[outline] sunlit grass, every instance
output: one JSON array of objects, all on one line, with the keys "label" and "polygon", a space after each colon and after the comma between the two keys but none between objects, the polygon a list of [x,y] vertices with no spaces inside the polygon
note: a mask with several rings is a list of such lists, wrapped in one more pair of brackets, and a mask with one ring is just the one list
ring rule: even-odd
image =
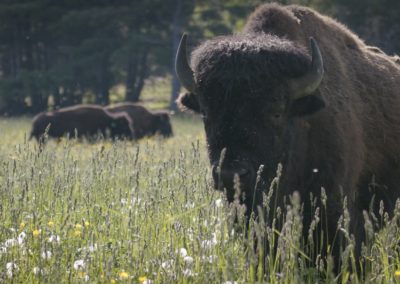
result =
[{"label": "sunlit grass", "polygon": [[[246,238],[240,217],[243,209],[238,203],[226,204],[222,194],[212,189],[203,128],[198,118],[178,117],[172,119],[175,136],[167,141],[157,138],[145,139],[138,142],[106,141],[91,144],[65,140],[58,142],[51,140],[41,152],[35,141],[25,141],[30,129],[30,119],[0,119],[0,282],[27,283],[74,283],[78,282],[103,283],[292,283],[342,282],[397,283],[400,279],[400,264],[397,244],[399,240],[400,204],[392,219],[383,211],[380,216],[365,215],[368,241],[363,250],[363,270],[358,274],[353,270],[351,237],[343,245],[344,266],[339,275],[333,275],[328,263],[318,259],[318,253],[305,247],[300,233],[302,225],[300,198],[294,194],[288,203],[288,207],[275,212],[276,223],[251,222],[248,234],[256,237]],[[260,249],[264,243],[272,248],[277,244],[277,250],[267,255],[251,249],[256,238]],[[346,234],[346,213],[340,225],[340,233]],[[239,212],[239,222],[234,222],[235,212]],[[269,192],[266,188],[266,200]],[[263,242],[264,236],[269,242]],[[317,218],[324,218],[316,213]]]}]

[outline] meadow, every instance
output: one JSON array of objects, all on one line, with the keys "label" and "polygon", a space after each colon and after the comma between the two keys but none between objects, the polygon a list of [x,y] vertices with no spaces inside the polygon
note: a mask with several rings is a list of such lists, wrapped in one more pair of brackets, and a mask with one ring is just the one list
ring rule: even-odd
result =
[{"label": "meadow", "polygon": [[[27,141],[30,125],[30,118],[1,118],[0,124],[0,283],[251,283],[400,283],[399,237],[400,203],[394,214],[385,213],[383,206],[379,215],[365,214],[367,242],[363,249],[362,271],[356,273],[352,251],[354,244],[348,232],[348,218],[344,202],[343,218],[338,222],[338,233],[344,236],[342,266],[338,275],[332,274],[332,263],[323,261],[315,252],[304,246],[301,237],[301,204],[298,196],[293,195],[285,208],[276,213],[276,223],[282,223],[282,230],[276,230],[275,223],[251,222],[249,232],[263,244],[270,245],[277,244],[277,252],[266,256],[253,250],[253,238],[246,238],[242,219],[243,209],[238,203],[228,204],[223,195],[212,188],[209,166],[202,124],[198,118],[186,116],[174,116],[172,120],[175,136],[166,140],[155,137],[136,142],[118,141],[99,141],[95,143],[81,143],[74,140],[49,141],[43,149],[34,141]],[[314,229],[323,216],[322,209],[315,214]],[[274,186],[266,189],[264,206],[268,208],[268,197]],[[261,242],[265,236],[270,243]],[[240,217],[238,222],[234,221],[236,214]]]}]

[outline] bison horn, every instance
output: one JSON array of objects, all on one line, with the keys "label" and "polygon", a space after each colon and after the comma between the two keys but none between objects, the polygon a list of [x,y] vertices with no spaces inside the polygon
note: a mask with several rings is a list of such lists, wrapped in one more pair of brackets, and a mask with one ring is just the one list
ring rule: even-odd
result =
[{"label": "bison horn", "polygon": [[192,69],[191,68],[188,63],[186,53],[187,53],[186,49],[186,45],[187,35],[183,34],[177,51],[175,63],[175,69],[178,77],[181,83],[188,91],[193,92],[195,88],[195,83]]},{"label": "bison horn", "polygon": [[309,95],[315,91],[319,86],[322,80],[324,72],[323,65],[323,61],[320,50],[317,43],[314,38],[310,37],[310,41],[312,53],[312,60],[310,70],[306,74],[299,78],[295,79],[290,82],[291,87],[293,91],[294,97],[296,99]]}]

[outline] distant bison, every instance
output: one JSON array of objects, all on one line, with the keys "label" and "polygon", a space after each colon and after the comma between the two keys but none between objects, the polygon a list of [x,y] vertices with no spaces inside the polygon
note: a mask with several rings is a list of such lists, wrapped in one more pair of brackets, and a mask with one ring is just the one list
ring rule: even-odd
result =
[{"label": "distant bison", "polygon": [[[186,35],[182,38],[176,59],[176,70],[182,84],[189,92],[180,96],[177,101],[182,107],[202,114],[204,122],[214,182],[217,189],[226,189],[229,201],[234,197],[234,176],[238,175],[248,212],[257,212],[256,207],[262,204],[264,192],[274,176],[278,162],[283,165],[283,173],[278,188],[271,200],[278,200],[276,205],[283,206],[283,196],[299,191],[304,203],[304,230],[306,234],[312,217],[310,195],[320,197],[321,187],[325,188],[328,199],[326,214],[328,234],[332,243],[342,211],[342,196],[346,196],[351,220],[351,232],[355,234],[359,252],[364,233],[362,212],[372,207],[377,214],[380,199],[384,201],[385,209],[392,211],[400,193],[400,67],[393,58],[364,44],[359,38],[339,23],[308,8],[297,6],[281,6],[277,4],[266,4],[259,7],[250,17],[243,31],[239,34],[219,37],[205,42],[193,51],[190,65],[186,58]],[[257,170],[263,165],[261,180],[257,182]],[[339,258],[336,244],[334,250],[335,257]],[[220,165],[221,151],[225,157]]]},{"label": "distant bison", "polygon": [[130,139],[134,137],[134,132],[131,119],[126,113],[113,114],[107,111],[100,106],[94,105],[78,105],[69,107],[50,112],[42,112],[34,117],[31,134],[31,138],[34,137],[39,141],[49,125],[48,136],[56,138],[68,135],[73,138],[76,132],[78,137],[85,137],[90,139],[95,138],[100,134],[104,137],[119,138],[128,138]]},{"label": "distant bison", "polygon": [[173,135],[172,127],[170,121],[169,113],[166,111],[158,111],[150,112],[144,107],[138,104],[128,102],[107,106],[106,110],[114,113],[125,112],[129,115],[132,120],[135,133],[135,138],[138,139],[142,138],[146,136],[151,136],[157,133],[165,137],[169,137]]}]

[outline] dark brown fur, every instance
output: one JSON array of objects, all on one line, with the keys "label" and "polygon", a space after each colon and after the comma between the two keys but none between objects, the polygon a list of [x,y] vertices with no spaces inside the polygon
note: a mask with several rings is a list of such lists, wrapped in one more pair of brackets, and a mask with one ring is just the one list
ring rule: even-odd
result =
[{"label": "dark brown fur", "polygon": [[103,107],[95,105],[75,105],[77,106],[68,107],[50,112],[42,112],[34,117],[32,126],[31,137],[35,137],[39,141],[45,132],[46,129],[49,125],[48,135],[49,137],[58,138],[67,135],[70,137],[75,137],[75,131],[78,137],[95,138],[100,134],[104,137],[111,136],[111,138],[133,138],[134,132],[131,119],[126,113],[116,114],[111,113],[103,109]]},{"label": "dark brown fur", "polygon": [[165,137],[169,137],[173,135],[172,127],[170,122],[169,113],[166,111],[155,111],[151,112],[144,107],[138,104],[128,102],[124,102],[106,107],[107,110],[114,113],[117,113],[122,111],[127,113],[133,121],[133,125],[136,139],[142,138],[146,136],[151,136],[157,133]]},{"label": "dark brown fur", "polygon": [[[313,212],[307,211],[309,195],[319,196],[322,186],[326,189],[328,200],[327,214],[329,235],[335,235],[338,219],[342,212],[342,196],[346,196],[352,224],[351,232],[355,234],[359,246],[363,238],[362,210],[368,210],[371,200],[375,195],[374,209],[382,199],[387,209],[392,211],[400,192],[400,67],[395,58],[364,44],[360,39],[341,24],[308,8],[297,6],[280,6],[276,4],[265,4],[257,9],[250,17],[242,33],[232,36],[220,37],[204,43],[192,53],[192,65],[196,87],[195,92],[182,94],[178,100],[181,106],[203,113],[211,163],[217,168],[221,150],[226,147],[226,156],[220,172],[232,177],[243,168],[248,169],[242,175],[242,189],[247,196],[256,197],[245,200],[246,206],[253,209],[262,202],[261,193],[255,187],[255,174],[260,164],[264,165],[263,180],[267,185],[273,176],[278,163],[283,163],[283,174],[277,200],[282,200],[284,195],[299,191],[305,204],[304,218],[308,224]],[[310,64],[309,40],[311,36],[317,41],[323,57],[325,74],[319,87],[312,96],[294,101],[290,99],[289,81],[305,72]],[[233,184],[225,181],[229,199],[233,197]],[[378,186],[371,188],[370,183],[373,175]],[[218,171],[214,170],[214,179],[218,188]]]}]

